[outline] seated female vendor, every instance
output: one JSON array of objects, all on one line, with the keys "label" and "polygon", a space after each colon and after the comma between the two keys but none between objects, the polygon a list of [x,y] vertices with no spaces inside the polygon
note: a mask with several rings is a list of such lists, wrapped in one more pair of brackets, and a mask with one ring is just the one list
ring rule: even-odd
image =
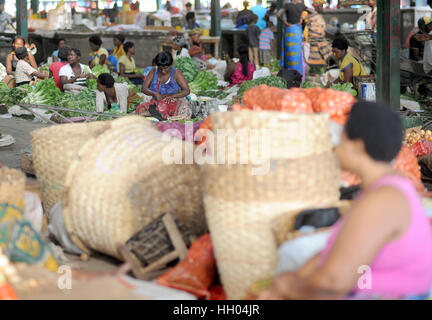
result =
[{"label": "seated female vendor", "polygon": [[97,112],[103,112],[106,105],[108,110],[119,111],[125,113],[127,113],[128,108],[138,100],[139,96],[131,90],[130,90],[126,84],[120,83],[115,83],[114,78],[109,74],[105,73],[100,75],[97,80],[97,87],[98,91],[96,93],[96,108]]},{"label": "seated female vendor", "polygon": [[247,46],[241,45],[238,49],[238,53],[240,57],[240,61],[239,62],[228,65],[225,75],[225,80],[230,81],[233,85],[237,84],[241,84],[245,81],[252,80],[254,71],[255,71],[255,67],[253,62],[249,60],[249,50]]},{"label": "seated female vendor", "polygon": [[168,117],[177,115],[178,108],[182,102],[186,102],[184,98],[190,93],[190,90],[187,82],[182,72],[173,66],[173,58],[170,52],[161,52],[155,57],[154,62],[156,67],[151,70],[145,80],[142,89],[143,93],[154,98],[150,102],[143,104],[137,108],[136,113],[141,115],[152,116],[159,118],[167,119]]},{"label": "seated female vendor", "polygon": [[[29,64],[35,69],[39,68],[38,67],[35,59],[31,51],[31,46],[29,46],[26,42],[23,37],[19,36],[18,36],[14,38],[13,45],[13,51],[9,54],[7,55],[6,60],[6,66],[7,74],[13,76],[15,76],[16,66],[18,62],[18,58],[16,56],[16,50],[21,47],[24,47],[28,49]],[[34,44],[31,45],[34,47]]]},{"label": "seated female vendor", "polygon": [[[361,176],[363,192],[354,200],[351,208],[333,227],[325,249],[310,260],[296,272],[288,272],[277,276],[270,288],[261,294],[260,298],[268,299],[424,299],[429,293],[432,283],[432,232],[429,220],[425,214],[420,198],[411,181],[401,175],[393,169],[392,162],[400,150],[403,137],[403,128],[399,116],[386,105],[368,102],[358,102],[352,109],[340,142],[335,151],[342,168]],[[368,266],[371,271],[359,273],[360,267]],[[370,277],[368,282],[365,277]]]},{"label": "seated female vendor", "polygon": [[123,46],[124,50],[126,54],[121,57],[118,61],[118,68],[120,76],[128,78],[133,84],[138,85],[142,85],[144,77],[142,73],[136,72],[136,66],[135,61],[133,57],[135,54],[135,48],[133,42],[126,42]]},{"label": "seated female vendor", "polygon": [[64,91],[70,92],[73,94],[77,94],[83,90],[87,88],[86,80],[92,78],[96,78],[88,66],[84,65],[80,63],[81,56],[80,49],[72,48],[69,52],[68,56],[68,60],[69,64],[67,64],[60,69],[59,74],[60,79],[60,83]]},{"label": "seated female vendor", "polygon": [[343,39],[334,39],[332,46],[332,51],[334,56],[339,62],[340,73],[338,79],[330,79],[330,82],[335,83],[346,83],[350,82],[353,83],[354,77],[358,76],[362,76],[367,75],[363,65],[354,57],[348,52],[348,42]]}]

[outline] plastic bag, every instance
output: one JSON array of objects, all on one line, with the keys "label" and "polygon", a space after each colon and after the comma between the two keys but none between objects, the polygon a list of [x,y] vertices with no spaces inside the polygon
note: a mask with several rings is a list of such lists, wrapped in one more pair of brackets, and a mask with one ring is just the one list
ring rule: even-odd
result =
[{"label": "plastic bag", "polygon": [[157,279],[158,284],[188,292],[201,299],[209,299],[211,295],[209,290],[214,280],[216,273],[216,262],[214,257],[213,248],[210,235],[206,234],[193,243],[188,252],[187,258],[178,265]]},{"label": "plastic bag", "polygon": [[424,140],[414,144],[410,147],[413,152],[416,156],[417,157],[419,157],[427,155],[432,154],[432,142]]},{"label": "plastic bag", "polygon": [[294,272],[301,268],[306,262],[318,253],[323,250],[330,235],[330,231],[324,231],[322,232],[317,232],[313,234],[302,236],[286,242],[279,247],[278,254],[278,262],[276,270],[276,274],[280,274],[284,272]]},{"label": "plastic bag", "polygon": [[36,232],[40,233],[42,229],[43,219],[43,210],[40,198],[37,194],[30,192],[25,192],[25,198],[26,206],[24,215],[24,219],[30,222],[32,226]]},{"label": "plastic bag", "polygon": [[258,70],[254,71],[253,76],[253,80],[257,79],[258,78],[264,77],[271,76],[271,73],[269,69],[265,67],[262,68]]}]

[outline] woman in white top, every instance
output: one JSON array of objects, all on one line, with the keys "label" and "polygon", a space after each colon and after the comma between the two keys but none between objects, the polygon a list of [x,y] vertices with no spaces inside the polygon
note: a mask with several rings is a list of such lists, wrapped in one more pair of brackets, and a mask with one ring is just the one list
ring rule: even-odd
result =
[{"label": "woman in white top", "polygon": [[61,85],[63,86],[63,90],[71,92],[75,94],[78,93],[86,88],[86,80],[92,78],[96,78],[87,65],[80,64],[80,60],[81,56],[80,50],[74,48],[69,51],[68,60],[69,64],[62,67],[59,72],[60,80]]},{"label": "woman in white top", "polygon": [[103,112],[106,104],[109,110],[116,111],[120,111],[126,114],[129,105],[137,104],[136,102],[141,98],[131,90],[130,90],[126,84],[120,83],[115,83],[114,78],[109,74],[105,73],[98,76],[97,86],[98,90],[96,93],[96,108],[97,112]]}]

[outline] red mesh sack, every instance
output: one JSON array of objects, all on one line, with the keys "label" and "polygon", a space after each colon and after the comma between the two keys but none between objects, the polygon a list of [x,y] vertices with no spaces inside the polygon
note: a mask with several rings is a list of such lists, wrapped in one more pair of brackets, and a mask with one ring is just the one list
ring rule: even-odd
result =
[{"label": "red mesh sack", "polygon": [[291,112],[296,113],[313,113],[312,103],[310,99],[306,95],[304,92],[298,91],[293,91],[289,90],[283,94],[281,102],[278,102],[281,111]]},{"label": "red mesh sack", "polygon": [[352,107],[357,101],[349,92],[344,92],[336,90],[330,89],[326,89],[316,98],[316,102],[314,108],[315,112],[325,112],[329,114],[331,120],[340,124],[343,125],[347,122],[349,113]]},{"label": "red mesh sack", "polygon": [[408,146],[404,144],[396,159],[394,166],[394,169],[397,170],[412,181],[419,192],[424,192],[424,186],[421,180],[421,170],[416,156],[412,150]]},{"label": "red mesh sack", "polygon": [[188,292],[200,299],[209,299],[211,295],[209,289],[213,283],[216,273],[216,262],[214,257],[213,248],[210,235],[208,234],[202,236],[196,241],[192,245],[189,250],[186,259],[156,280],[158,284],[180,290]]},{"label": "red mesh sack", "polygon": [[432,142],[424,140],[411,145],[411,149],[417,158],[418,157],[419,157],[427,155],[432,154]]},{"label": "red mesh sack", "polygon": [[319,106],[318,101],[319,103],[319,96],[326,90],[320,87],[316,87],[314,88],[310,88],[304,89],[304,92],[309,99],[311,101],[314,112],[320,112],[320,110],[318,110]]},{"label": "red mesh sack", "polygon": [[206,138],[205,134],[206,130],[212,130],[212,125],[211,118],[209,115],[208,117],[204,119],[199,128],[196,132],[194,136],[194,140],[195,140],[197,145],[199,145],[206,142]]}]

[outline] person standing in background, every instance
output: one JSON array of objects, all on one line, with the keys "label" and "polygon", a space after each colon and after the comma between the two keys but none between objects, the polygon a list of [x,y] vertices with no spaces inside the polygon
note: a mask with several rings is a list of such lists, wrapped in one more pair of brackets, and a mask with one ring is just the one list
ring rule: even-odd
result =
[{"label": "person standing in background", "polygon": [[255,63],[256,68],[258,68],[259,64],[259,42],[260,30],[256,24],[258,20],[258,17],[254,14],[252,14],[250,23],[249,24],[246,30],[247,36],[248,36],[249,52],[249,56],[251,60]]},{"label": "person standing in background", "polygon": [[266,28],[266,23],[264,20],[265,14],[266,16],[267,11],[262,5],[262,0],[257,0],[257,5],[251,8],[251,11],[258,17],[258,21],[256,25],[258,26],[260,30]]},{"label": "person standing in background", "polygon": [[239,12],[237,16],[236,23],[236,28],[242,29],[246,29],[250,21],[250,17],[251,17],[253,13],[252,11],[248,9],[249,3],[248,1],[244,1],[243,3],[244,9]]},{"label": "person standing in background", "polygon": [[184,29],[188,30],[192,30],[200,27],[198,23],[196,23],[195,13],[194,12],[190,12],[186,14],[186,22],[184,26]]},{"label": "person standing in background", "polygon": [[277,6],[275,2],[273,2],[270,4],[270,8],[268,9],[264,18],[265,21],[271,21],[275,27],[277,24],[277,16],[276,14]]},{"label": "person standing in background", "polygon": [[189,1],[187,4],[186,2],[185,9],[184,11],[183,9],[183,14],[186,19],[186,15],[190,12],[194,12],[192,8],[192,5]]},{"label": "person standing in background", "polygon": [[303,0],[294,0],[290,3],[286,3],[277,15],[278,17],[284,24],[283,42],[281,56],[281,67],[297,71],[304,77],[303,62],[303,54],[302,45],[303,41],[302,18],[303,11],[311,12],[305,5]]},{"label": "person standing in background", "polygon": [[371,11],[366,18],[366,22],[369,29],[374,30],[374,32],[377,32],[377,1],[375,0],[369,0],[368,4],[371,8],[372,10]]},{"label": "person standing in background", "polygon": [[267,21],[266,23],[266,27],[265,29],[261,31],[259,38],[259,49],[260,61],[261,65],[265,66],[269,66],[271,58],[272,52],[272,42],[274,39],[274,34],[271,28],[273,27],[273,23],[271,21]]},{"label": "person standing in background", "polygon": [[0,2],[0,33],[6,32],[5,31],[6,27],[8,24],[12,24],[13,20],[11,16],[7,13],[4,10],[4,6],[5,2],[6,1],[2,0]]},{"label": "person standing in background", "polygon": [[62,38],[57,41],[57,50],[53,51],[52,55],[53,62],[58,62],[59,60],[59,50],[66,45],[66,40]]}]

